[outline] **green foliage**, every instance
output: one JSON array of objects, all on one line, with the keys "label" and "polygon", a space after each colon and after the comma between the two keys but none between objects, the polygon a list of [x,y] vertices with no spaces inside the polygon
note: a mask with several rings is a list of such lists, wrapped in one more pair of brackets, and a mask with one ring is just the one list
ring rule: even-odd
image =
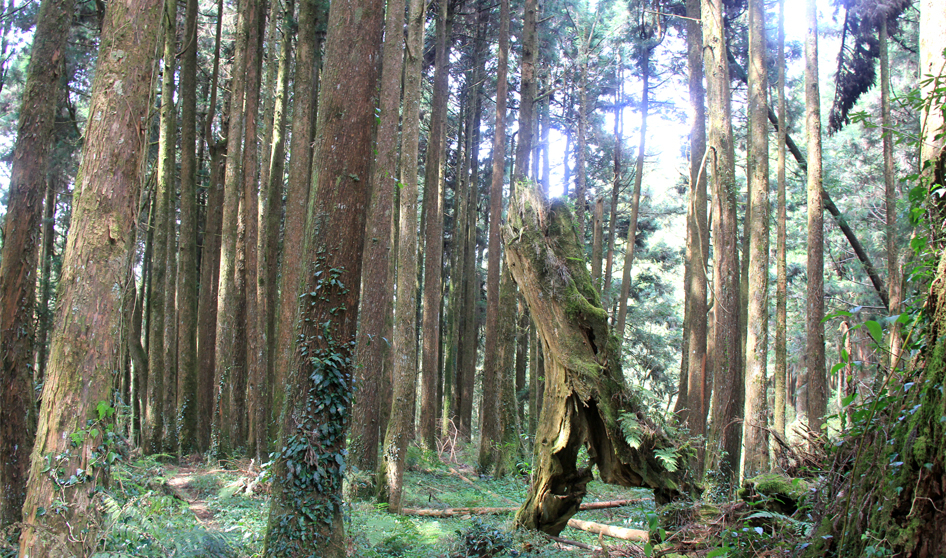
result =
[{"label": "green foliage", "polygon": [[[308,548],[319,543],[320,533],[328,532],[343,509],[342,490],[346,468],[345,438],[348,428],[352,380],[354,340],[337,339],[332,317],[342,314],[346,309],[343,303],[328,310],[328,319],[305,313],[304,336],[300,341],[300,350],[307,372],[306,395],[299,405],[296,431],[289,435],[276,457],[278,461],[273,480],[281,485],[281,509],[271,520],[268,552],[275,554],[287,553],[293,548]],[[303,308],[341,300],[349,289],[340,279],[346,271],[339,268],[325,269],[325,255],[319,255],[316,260],[313,291],[302,295]]]},{"label": "green foliage", "polygon": [[464,532],[457,532],[461,537],[461,545],[457,552],[451,555],[455,558],[488,558],[504,556],[515,557],[521,555],[514,548],[512,536],[506,530],[478,518],[474,518],[471,527]]}]

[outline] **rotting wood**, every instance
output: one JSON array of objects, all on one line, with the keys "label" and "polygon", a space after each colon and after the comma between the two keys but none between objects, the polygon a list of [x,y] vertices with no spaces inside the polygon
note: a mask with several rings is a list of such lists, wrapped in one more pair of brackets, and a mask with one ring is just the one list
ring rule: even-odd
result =
[{"label": "rotting wood", "polygon": [[[560,200],[548,206],[533,187],[519,187],[511,200],[508,223],[504,230],[507,263],[526,300],[537,327],[546,361],[546,389],[536,437],[535,475],[529,495],[517,515],[516,525],[558,535],[581,505],[587,483],[593,478],[592,469],[596,465],[603,482],[624,486],[653,487],[658,504],[687,493],[691,484],[685,471],[670,473],[655,455],[656,449],[673,447],[673,443],[660,428],[649,420],[636,394],[628,390],[621,379],[617,340],[610,332],[607,315],[592,284],[572,216]],[[622,424],[644,431],[644,439],[632,447],[626,440]],[[578,451],[586,446],[591,463],[585,469],[577,463]]]},{"label": "rotting wood", "polygon": [[639,542],[649,542],[649,536],[647,531],[611,526],[572,518],[568,520],[568,526],[573,528],[578,529],[596,534],[603,535],[624,540]]}]

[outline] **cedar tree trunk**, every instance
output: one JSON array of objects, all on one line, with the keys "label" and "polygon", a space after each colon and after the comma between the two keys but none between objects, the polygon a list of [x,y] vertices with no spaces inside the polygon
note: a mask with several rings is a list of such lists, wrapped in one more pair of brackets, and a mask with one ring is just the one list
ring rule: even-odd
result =
[{"label": "cedar tree trunk", "polygon": [[62,74],[64,51],[73,13],[74,0],[53,0],[42,3],[34,37],[12,162],[10,186],[0,268],[0,429],[0,531],[20,520],[29,467],[28,451],[33,445],[36,415],[33,388],[33,321],[37,260],[40,250],[40,234],[48,161]]},{"label": "cedar tree trunk", "polygon": [[[123,290],[134,286],[123,284],[129,262],[129,241],[133,236],[145,138],[144,132],[161,26],[161,2],[154,0],[112,0],[107,6],[91,100],[89,121],[73,202],[72,222],[65,249],[58,309],[35,445],[31,456],[29,480],[23,515],[26,525],[20,540],[20,554],[36,558],[91,553],[92,542],[74,536],[93,523],[95,488],[108,480],[108,453],[97,450],[106,437],[104,424],[93,430],[86,426],[89,419],[107,424],[120,339]],[[75,474],[77,483],[66,482]]]}]

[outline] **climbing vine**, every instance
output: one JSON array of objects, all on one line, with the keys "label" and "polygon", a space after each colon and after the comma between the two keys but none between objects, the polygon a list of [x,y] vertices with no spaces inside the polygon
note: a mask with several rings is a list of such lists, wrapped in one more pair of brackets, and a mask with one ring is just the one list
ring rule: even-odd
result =
[{"label": "climbing vine", "polygon": [[349,290],[342,280],[345,269],[325,266],[325,257],[318,257],[313,277],[312,290],[300,296],[304,317],[299,340],[301,367],[305,375],[300,377],[301,389],[289,418],[293,426],[277,456],[277,472],[274,479],[283,495],[281,508],[271,516],[266,553],[273,556],[295,555],[327,543],[326,539],[344,509],[341,490],[346,466],[345,438],[348,430],[352,380],[354,339],[340,339],[336,328],[347,309],[344,299]]}]

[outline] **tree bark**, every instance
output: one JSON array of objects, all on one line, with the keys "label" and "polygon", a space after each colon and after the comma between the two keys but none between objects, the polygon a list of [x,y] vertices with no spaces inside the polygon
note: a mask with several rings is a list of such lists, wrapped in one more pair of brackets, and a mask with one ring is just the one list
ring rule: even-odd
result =
[{"label": "tree bark", "polygon": [[806,130],[808,158],[807,186],[808,198],[807,287],[807,316],[806,325],[807,337],[806,362],[808,373],[808,428],[819,435],[827,409],[828,391],[825,367],[824,326],[822,322],[824,315],[823,209],[822,180],[820,96],[818,66],[818,35],[817,6],[815,0],[808,0],[807,5],[807,20],[808,28],[805,45]]},{"label": "tree bark", "polygon": [[295,0],[285,0],[280,21],[281,39],[274,97],[272,133],[272,143],[263,142],[264,153],[270,153],[263,168],[265,176],[261,176],[261,197],[259,251],[260,272],[258,276],[260,297],[258,303],[261,322],[260,330],[264,340],[262,358],[266,382],[262,386],[261,399],[266,402],[266,410],[269,414],[257,419],[256,439],[267,444],[257,443],[257,451],[261,459],[269,453],[272,440],[269,434],[273,417],[281,411],[272,407],[274,387],[276,343],[276,314],[279,298],[278,285],[280,253],[279,246],[280,230],[284,208],[283,197],[285,178],[285,149],[287,138],[287,119],[290,106],[289,96],[295,16]]},{"label": "tree bark", "polygon": [[507,81],[509,42],[509,0],[501,0],[500,7],[499,45],[498,57],[496,105],[492,161],[492,174],[490,191],[487,284],[487,310],[483,380],[483,398],[481,408],[481,437],[478,462],[480,471],[492,471],[499,461],[498,445],[502,439],[500,418],[501,370],[501,355],[498,348],[502,341],[499,336],[500,317],[499,313],[501,252],[500,237],[505,160],[506,130]]},{"label": "tree bark", "polygon": [[568,526],[574,528],[586,531],[592,533],[630,541],[645,542],[649,542],[649,535],[647,531],[636,529],[631,529],[606,525],[598,523],[579,520],[571,517],[568,522]]},{"label": "tree bark", "polygon": [[627,311],[627,301],[630,295],[631,269],[633,264],[636,241],[641,190],[643,177],[644,159],[646,151],[646,124],[649,107],[649,78],[650,48],[645,48],[641,54],[640,66],[642,75],[641,128],[636,167],[634,188],[631,206],[630,222],[626,244],[622,278],[621,292],[615,329],[619,340],[619,346],[623,343]]},{"label": "tree bark", "polygon": [[739,311],[739,266],[737,249],[736,186],[728,60],[727,61],[722,5],[711,0],[702,0],[701,7],[703,26],[704,58],[709,114],[708,143],[710,152],[708,163],[714,182],[715,219],[714,250],[714,331],[712,421],[708,437],[706,468],[718,471],[720,483],[727,489],[736,483],[741,459],[743,392],[738,321]]},{"label": "tree bark", "polygon": [[222,220],[224,143],[216,141],[213,135],[213,122],[216,110],[223,11],[223,0],[218,0],[213,67],[211,77],[211,93],[205,125],[204,138],[210,152],[210,166],[206,221],[201,249],[200,288],[197,313],[198,361],[197,411],[198,417],[197,444],[199,451],[204,452],[210,449],[214,406],[214,384],[217,308]]},{"label": "tree bark", "polygon": [[[775,433],[782,438],[786,438],[787,382],[787,231],[786,186],[785,164],[786,160],[786,126],[778,126],[777,167],[777,276],[776,299],[775,366],[773,375],[774,393],[774,403],[773,424]],[[779,0],[778,42],[778,115],[782,121],[787,122],[785,91],[785,29],[784,0]]]},{"label": "tree bark", "polygon": [[747,328],[745,359],[745,415],[743,477],[750,478],[768,470],[768,421],[767,386],[768,331],[769,217],[769,181],[766,62],[767,54],[765,35],[765,8],[762,0],[749,0],[749,104],[750,130],[748,159],[750,219],[745,233],[749,239],[748,268],[748,284],[752,287],[748,293]]},{"label": "tree bark", "polygon": [[422,446],[430,450],[436,449],[436,438],[439,402],[437,396],[441,368],[439,364],[441,332],[440,316],[442,304],[443,276],[443,197],[445,134],[449,96],[449,58],[452,39],[450,31],[452,26],[452,1],[442,0],[439,5],[436,26],[436,41],[434,87],[431,105],[431,117],[426,154],[424,202],[426,217],[424,263],[422,377],[420,425],[420,441]]},{"label": "tree bark", "polygon": [[286,398],[293,395],[289,390],[287,375],[298,353],[297,329],[300,304],[299,296],[306,269],[304,248],[307,235],[307,215],[312,179],[313,142],[318,103],[320,51],[324,36],[329,5],[327,0],[300,0],[298,21],[303,23],[298,27],[298,39],[293,88],[293,112],[288,179],[285,208],[283,251],[278,291],[282,293],[279,299],[276,329],[276,352],[274,356],[273,399],[270,437],[275,438],[283,414]]},{"label": "tree bark", "polygon": [[[373,474],[378,468],[378,448],[380,443],[381,425],[379,407],[389,404],[381,389],[382,372],[392,364],[391,339],[385,337],[392,317],[394,289],[389,271],[393,253],[398,255],[397,246],[392,246],[397,162],[398,130],[401,93],[401,79],[404,60],[403,33],[386,33],[383,47],[381,77],[380,116],[377,132],[376,147],[377,154],[373,164],[371,178],[373,191],[369,211],[367,238],[363,265],[361,322],[356,343],[357,374],[350,448],[350,462],[360,470]],[[403,29],[405,15],[402,2],[393,2],[385,15],[385,29]]]},{"label": "tree bark", "polygon": [[[53,0],[42,3],[33,40],[12,162],[0,268],[0,413],[0,531],[21,520],[30,464],[27,452],[33,445],[36,426],[36,413],[33,389],[33,321],[37,260],[39,254],[44,200],[47,190],[47,169],[64,64],[65,48],[74,9],[74,0]],[[55,179],[48,184],[55,204]],[[49,240],[52,227],[45,234]]]},{"label": "tree bark", "polygon": [[198,290],[197,243],[197,154],[196,114],[197,92],[196,87],[197,65],[197,30],[198,0],[187,0],[186,4],[183,40],[184,49],[181,66],[181,217],[178,265],[178,403],[180,419],[179,445],[181,454],[186,455],[196,450],[198,421],[197,409],[198,385],[197,350],[197,300]]},{"label": "tree bark", "polygon": [[236,361],[235,354],[239,349],[235,347],[239,296],[236,283],[237,265],[237,240],[239,213],[239,200],[242,187],[242,145],[244,133],[244,102],[248,27],[246,21],[255,11],[255,0],[241,0],[238,9],[237,35],[230,87],[230,103],[226,161],[223,192],[219,273],[217,296],[217,317],[215,341],[214,413],[211,437],[211,454],[220,457],[227,455],[238,440],[232,440],[233,422],[238,419],[231,414],[230,388],[231,375],[240,373],[233,370]]},{"label": "tree bark", "polygon": [[[107,6],[89,113],[102,117],[89,119],[83,156],[73,201],[72,222],[64,255],[60,298],[36,440],[31,457],[29,482],[23,512],[26,525],[20,540],[20,554],[39,557],[89,553],[95,541],[78,541],[69,535],[80,533],[94,521],[94,492],[89,489],[107,481],[107,458],[95,449],[104,442],[105,428],[86,430],[86,420],[104,419],[107,424],[113,377],[120,338],[118,334],[123,288],[134,288],[123,284],[131,252],[128,245],[134,225],[145,140],[144,127],[153,77],[154,61],[159,45],[161,3],[155,0],[112,1]],[[79,482],[60,484],[57,479],[68,480],[74,473]],[[48,458],[55,464],[44,473]]]},{"label": "tree bark", "polygon": [[603,244],[603,226],[604,200],[603,196],[597,196],[595,202],[593,217],[593,236],[591,260],[591,270],[593,283],[600,296],[603,295],[602,290],[602,282]]},{"label": "tree bark", "polygon": [[587,44],[591,42],[592,28],[586,41],[582,41],[579,64],[578,93],[578,116],[575,178],[576,186],[575,190],[576,198],[575,204],[576,210],[576,215],[579,237],[584,244],[585,234],[585,223],[587,184],[586,160],[587,156],[587,120],[588,116],[587,83],[589,49]]},{"label": "tree bark", "polygon": [[[617,371],[619,367],[617,340],[609,331],[606,311],[601,307],[597,293],[593,288],[573,219],[561,201],[555,201],[548,209],[534,190],[520,189],[513,200],[504,234],[507,263],[527,302],[538,329],[546,359],[546,387],[536,442],[534,479],[527,499],[517,514],[516,524],[557,536],[578,509],[592,475],[591,470],[576,467],[579,448],[587,447],[592,466],[596,465],[604,482],[626,486],[647,486],[655,489],[658,501],[663,502],[687,486],[681,474],[670,472],[659,463],[652,451],[671,446],[644,415],[635,394],[627,391]],[[643,439],[637,448],[628,445],[621,423],[640,432]]]},{"label": "tree bark", "polygon": [[421,69],[426,3],[422,0],[410,0],[409,5],[404,71],[402,146],[400,156],[401,184],[399,189],[398,280],[395,308],[393,349],[394,357],[391,413],[384,439],[383,460],[378,482],[381,500],[388,503],[390,512],[400,513],[407,447],[413,432],[417,366],[416,305],[417,289],[416,276],[418,235],[417,228],[417,163],[419,147],[419,117],[421,93]]},{"label": "tree bark", "polygon": [[617,207],[623,179],[623,110],[624,106],[623,91],[623,77],[624,63],[623,54],[619,48],[618,78],[616,82],[614,135],[615,137],[613,177],[610,204],[608,243],[604,276],[603,297],[603,302],[606,308],[610,306],[612,298],[611,290],[612,282],[612,275],[616,237]]},{"label": "tree bark", "polygon": [[476,29],[474,43],[471,84],[472,88],[472,111],[470,149],[471,170],[467,206],[467,224],[468,228],[466,236],[467,247],[463,266],[464,314],[466,323],[459,360],[460,373],[458,410],[459,414],[459,437],[466,441],[470,441],[472,430],[472,415],[479,335],[479,322],[477,318],[477,303],[481,290],[477,261],[478,241],[478,224],[480,198],[479,183],[479,160],[480,126],[482,119],[482,77],[484,73],[486,42],[483,35],[489,12],[481,9],[475,24]]},{"label": "tree bark", "polygon": [[[900,251],[898,239],[897,212],[897,189],[893,150],[893,125],[890,113],[890,74],[888,55],[888,30],[886,17],[881,22],[879,31],[880,41],[880,77],[883,147],[886,219],[887,280],[888,292],[888,313],[899,314],[902,300],[902,275],[900,267]],[[897,367],[901,357],[901,344],[900,323],[896,321],[890,324],[889,343],[889,365],[892,370]]]},{"label": "tree bark", "polygon": [[[686,296],[688,332],[687,351],[687,421],[692,435],[705,438],[709,403],[708,374],[711,370],[707,365],[708,315],[707,298],[709,231],[707,219],[706,148],[706,123],[705,90],[703,84],[702,49],[703,45],[702,29],[696,21],[690,19],[687,23],[688,75],[689,100],[694,114],[690,140],[689,181],[689,193],[686,256],[689,272]],[[703,446],[697,448],[693,474],[695,478],[702,478],[705,450]],[[687,16],[699,20],[701,13],[700,0],[686,0]]]},{"label": "tree bark", "polygon": [[373,130],[379,77],[384,5],[376,1],[343,0],[331,3],[327,28],[323,91],[316,150],[318,166],[313,217],[312,271],[305,283],[304,311],[300,329],[300,362],[288,377],[291,389],[281,427],[281,450],[273,470],[273,494],[264,555],[289,557],[318,555],[327,558],[344,558],[348,541],[344,533],[342,492],[354,365],[353,354],[358,312],[365,229],[370,190]]},{"label": "tree bark", "polygon": [[245,232],[245,285],[244,289],[246,320],[244,326],[246,330],[246,416],[237,418],[246,424],[239,442],[240,447],[246,448],[248,454],[261,458],[268,455],[266,435],[270,413],[268,392],[269,380],[266,375],[267,369],[265,359],[264,322],[259,303],[261,297],[259,276],[261,271],[259,264],[259,150],[257,134],[262,70],[263,33],[267,13],[266,2],[258,2],[248,7],[254,18],[246,20],[248,26],[244,107],[245,114],[244,143],[242,169],[243,174],[241,211]]},{"label": "tree bark", "polygon": [[149,359],[147,389],[147,404],[145,412],[145,451],[149,453],[160,453],[164,451],[164,432],[167,420],[165,405],[165,380],[169,373],[166,361],[165,334],[168,320],[173,320],[174,316],[166,316],[168,291],[166,287],[167,281],[169,246],[169,230],[172,212],[172,192],[176,190],[174,180],[176,132],[173,98],[174,94],[174,76],[176,72],[176,1],[165,3],[162,18],[164,26],[164,47],[162,59],[162,74],[159,141],[156,181],[153,251],[151,269],[149,303],[151,310],[148,322],[149,328]]}]

